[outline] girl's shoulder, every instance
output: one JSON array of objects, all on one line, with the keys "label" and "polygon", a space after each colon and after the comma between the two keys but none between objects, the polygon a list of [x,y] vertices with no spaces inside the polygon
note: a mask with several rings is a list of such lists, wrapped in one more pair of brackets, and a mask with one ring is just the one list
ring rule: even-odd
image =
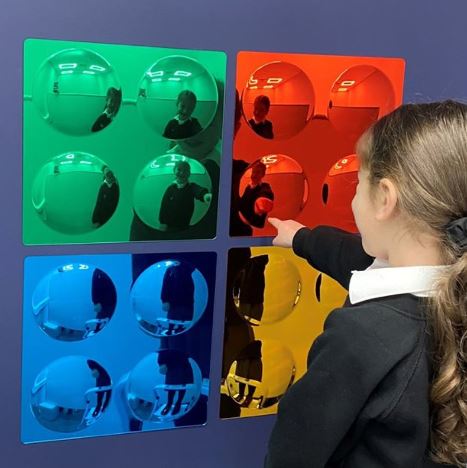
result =
[{"label": "girl's shoulder", "polygon": [[426,332],[427,325],[420,299],[409,294],[378,298],[347,307],[336,309],[329,314],[324,325],[324,334],[328,333],[345,342],[352,348],[360,347],[363,342],[367,348],[366,353],[379,349],[380,353],[398,356],[412,352],[421,345],[423,345],[424,339],[420,339]]}]

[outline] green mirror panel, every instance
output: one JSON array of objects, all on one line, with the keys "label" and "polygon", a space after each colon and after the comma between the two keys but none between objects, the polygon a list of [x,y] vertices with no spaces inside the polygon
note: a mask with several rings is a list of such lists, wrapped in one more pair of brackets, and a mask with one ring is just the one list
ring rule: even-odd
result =
[{"label": "green mirror panel", "polygon": [[[216,234],[218,193],[222,143],[223,98],[226,69],[226,57],[224,52],[28,39],[24,45],[23,218],[23,240],[26,245],[49,244],[92,243],[214,238]],[[172,213],[174,206],[181,218],[189,216],[188,222],[160,221],[159,214],[166,189],[176,182],[175,166],[168,166],[168,173],[150,167],[156,160],[164,165],[187,159],[190,170],[188,183],[194,198],[185,214],[179,199],[163,205]]]}]

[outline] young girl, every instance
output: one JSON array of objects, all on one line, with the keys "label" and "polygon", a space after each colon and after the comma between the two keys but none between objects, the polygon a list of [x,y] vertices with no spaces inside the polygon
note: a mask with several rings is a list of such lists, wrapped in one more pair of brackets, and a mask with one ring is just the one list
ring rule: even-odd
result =
[{"label": "young girl", "polygon": [[326,320],[323,333],[315,340],[308,357],[308,370],[280,401],[277,421],[271,435],[265,466],[269,468],[318,468],[325,467],[370,468],[376,467],[403,468],[447,466],[465,467],[467,462],[467,104],[448,102],[402,106],[373,125],[359,140],[357,150],[360,163],[359,182],[352,208],[361,237],[330,227],[307,228],[294,221],[269,220],[279,230],[273,244],[291,248],[314,267],[334,278],[350,292],[344,307],[333,311]]}]

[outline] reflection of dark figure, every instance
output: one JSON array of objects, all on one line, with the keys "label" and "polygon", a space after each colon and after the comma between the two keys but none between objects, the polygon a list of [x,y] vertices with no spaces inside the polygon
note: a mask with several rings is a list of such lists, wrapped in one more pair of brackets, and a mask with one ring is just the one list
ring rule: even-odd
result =
[{"label": "reflection of dark figure", "polygon": [[249,120],[248,122],[252,129],[259,135],[265,138],[270,139],[274,138],[272,122],[266,119],[267,114],[268,115],[270,107],[270,101],[268,97],[264,95],[260,95],[255,98],[254,104],[254,108],[253,112],[254,118]]},{"label": "reflection of dark figure", "polygon": [[99,116],[95,122],[92,127],[92,132],[96,132],[102,130],[110,124],[117,113],[120,107],[122,99],[122,91],[117,89],[111,86],[107,92],[106,100],[106,104],[103,113]]},{"label": "reflection of dark figure", "polygon": [[92,276],[92,300],[96,313],[96,317],[99,321],[94,330],[97,333],[104,325],[103,321],[111,318],[115,308],[117,299],[115,286],[109,276],[99,269],[95,269]]},{"label": "reflection of dark figure", "polygon": [[119,197],[119,187],[112,171],[107,166],[103,166],[103,174],[104,178],[98,193],[95,207],[92,216],[92,223],[97,227],[98,227],[106,223],[114,213],[118,203]]},{"label": "reflection of dark figure", "polygon": [[[185,355],[181,361],[180,354],[171,350],[159,350],[157,353],[157,362],[160,367],[160,372],[165,374],[165,383],[167,386],[178,385],[186,385],[194,382],[194,377],[192,368],[188,359]],[[161,412],[161,415],[167,415],[169,412],[174,415],[180,412],[184,397],[186,393],[185,389],[181,390],[167,389],[168,395],[167,403]],[[177,399],[172,409],[172,405],[177,394]]]},{"label": "reflection of dark figure", "polygon": [[[142,254],[132,255],[132,274],[133,282],[145,270],[155,263],[168,259],[191,263],[204,276],[208,284],[208,303],[205,311],[193,327],[184,333],[173,335],[169,337],[163,337],[159,339],[161,349],[170,349],[182,351],[197,363],[201,371],[202,378],[208,381],[210,377],[211,361],[211,342],[212,330],[213,294],[209,292],[214,290],[216,267],[216,254],[211,252],[185,254],[187,253],[171,254]],[[190,411],[172,422],[176,426],[184,426],[205,423],[207,416],[207,395],[204,391],[198,400]],[[238,321],[243,321],[235,311]]]},{"label": "reflection of dark figure", "polygon": [[196,106],[197,100],[196,96],[192,91],[184,90],[177,96],[177,108],[178,112],[176,116],[168,122],[162,135],[166,138],[175,140],[187,138],[194,136],[202,130],[202,128],[199,122],[192,114]]},{"label": "reflection of dark figure", "polygon": [[[239,209],[240,197],[239,195],[241,178],[249,165],[247,162],[240,159],[233,159],[232,164],[232,174],[231,197],[230,222],[230,236],[248,236],[252,235],[253,231],[250,225],[244,222],[239,215]],[[241,127],[242,112],[238,90],[236,90],[235,114],[234,129],[234,139]]]},{"label": "reflection of dark figure", "polygon": [[239,215],[240,203],[241,198],[239,197],[240,183],[242,177],[249,165],[246,161],[233,159],[232,166],[232,175],[231,198],[230,225],[230,235],[235,236],[251,236],[253,232],[252,227],[244,222]]},{"label": "reflection of dark figure", "polygon": [[130,417],[129,422],[129,431],[133,432],[137,431],[141,431],[143,427],[143,422],[134,417]]},{"label": "reflection of dark figure", "polygon": [[100,390],[101,387],[107,387],[111,385],[111,380],[104,368],[95,361],[90,359],[86,361],[89,368],[90,368],[93,376],[96,380],[96,387],[98,387],[97,396],[97,403],[92,415],[94,417],[98,416],[102,412],[106,409],[110,401],[111,390]]},{"label": "reflection of dark figure", "polygon": [[[251,252],[249,248],[240,248],[236,249],[231,249],[228,254],[227,287],[225,321],[222,366],[222,379],[226,379],[232,364],[239,354],[254,338],[252,326],[237,313],[233,295],[234,283],[240,272],[245,266],[251,257]],[[225,418],[236,417],[240,416],[241,410],[240,406],[228,395],[222,394],[220,405],[220,417]]]},{"label": "reflection of dark figure", "polygon": [[[255,340],[243,349],[237,357],[236,375],[245,379],[261,382],[263,368],[261,359],[262,357],[261,350],[262,344],[260,340]],[[239,394],[233,397],[246,408],[252,401],[256,389],[255,385],[239,382]],[[245,391],[248,386],[248,392],[245,398]]]},{"label": "reflection of dark figure", "polygon": [[169,231],[178,230],[183,230],[188,228],[195,208],[194,201],[196,199],[208,203],[212,200],[212,196],[207,189],[193,182],[189,182],[191,171],[189,163],[185,161],[177,161],[174,168],[175,180],[166,190],[162,198],[159,216],[159,221],[161,224],[161,230]]},{"label": "reflection of dark figure", "polygon": [[[191,322],[193,320],[194,306],[194,283],[192,275],[195,269],[192,265],[184,262],[172,265],[168,267],[164,275],[162,283],[161,294],[162,308],[167,311],[167,318],[171,321]],[[185,326],[170,322],[167,334],[171,335],[175,332],[183,331]]]},{"label": "reflection of dark figure", "polygon": [[248,320],[257,325],[261,322],[264,306],[265,276],[264,271],[269,260],[268,255],[261,255],[249,259],[244,267],[235,281],[233,289],[234,295],[239,301],[238,309],[240,314]]},{"label": "reflection of dark figure", "polygon": [[211,200],[209,208],[205,216],[199,222],[194,225],[188,225],[189,231],[178,229],[165,231],[160,229],[156,229],[149,226],[142,221],[135,212],[132,221],[130,231],[130,240],[161,240],[185,238],[187,237],[194,238],[209,238],[214,236],[217,218],[216,216],[217,210],[217,199],[219,183],[219,166],[212,160],[201,161],[208,173],[212,182],[212,194],[206,192],[203,198],[204,202]]},{"label": "reflection of dark figure", "polygon": [[266,172],[266,165],[260,161],[256,161],[252,166],[251,171],[251,181],[245,189],[239,201],[239,214],[251,225],[258,228],[263,228],[265,224],[267,213],[271,211],[273,207],[274,194],[269,184],[262,181]]}]

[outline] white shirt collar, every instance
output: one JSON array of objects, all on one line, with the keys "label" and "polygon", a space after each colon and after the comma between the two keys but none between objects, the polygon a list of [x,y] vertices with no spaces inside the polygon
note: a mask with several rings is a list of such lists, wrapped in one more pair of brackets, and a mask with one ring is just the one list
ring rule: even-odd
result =
[{"label": "white shirt collar", "polygon": [[352,271],[352,275],[349,287],[349,301],[353,304],[376,298],[401,294],[411,294],[420,297],[425,297],[429,296],[433,293],[435,282],[446,266],[420,266],[398,267],[390,267],[386,262],[376,258],[372,265],[363,271]]}]

